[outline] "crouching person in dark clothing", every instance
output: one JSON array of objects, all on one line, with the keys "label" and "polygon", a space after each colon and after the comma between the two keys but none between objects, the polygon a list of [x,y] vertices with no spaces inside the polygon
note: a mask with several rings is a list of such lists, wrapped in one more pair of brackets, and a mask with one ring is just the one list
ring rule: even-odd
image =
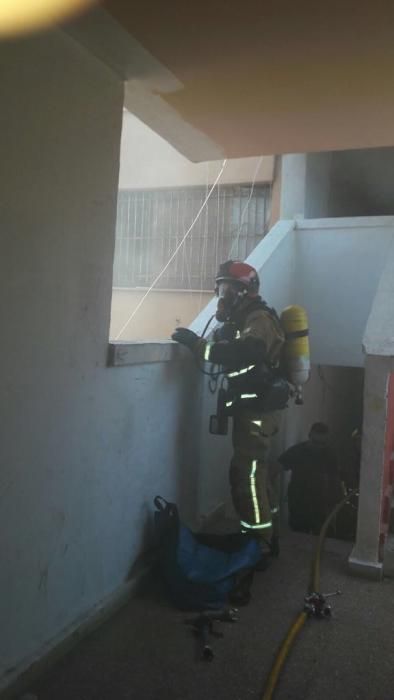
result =
[{"label": "crouching person in dark clothing", "polygon": [[343,495],[339,473],[338,463],[335,453],[328,443],[329,433],[328,427],[323,423],[316,423],[311,426],[308,440],[293,446],[284,452],[278,460],[285,470],[291,471],[291,478],[288,490],[289,525],[294,531],[318,534],[326,518]]}]

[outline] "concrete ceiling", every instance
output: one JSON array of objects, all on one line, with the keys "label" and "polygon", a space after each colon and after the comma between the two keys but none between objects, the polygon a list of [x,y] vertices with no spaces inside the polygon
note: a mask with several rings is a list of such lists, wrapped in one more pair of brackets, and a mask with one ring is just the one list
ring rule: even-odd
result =
[{"label": "concrete ceiling", "polygon": [[198,3],[188,3],[183,0],[147,0],[143,3],[134,3],[124,0],[105,0],[104,10],[140,50],[151,66],[148,70],[143,60],[127,74],[126,106],[191,159],[196,160],[269,154],[371,147],[393,145],[394,103],[394,3],[381,1],[293,0],[202,0]]}]

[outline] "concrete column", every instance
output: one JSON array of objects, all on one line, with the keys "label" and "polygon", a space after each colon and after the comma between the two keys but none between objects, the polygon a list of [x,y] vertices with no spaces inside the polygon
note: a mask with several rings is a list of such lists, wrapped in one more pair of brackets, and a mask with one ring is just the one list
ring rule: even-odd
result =
[{"label": "concrete column", "polygon": [[280,219],[304,218],[305,213],[306,193],[306,174],[307,158],[306,154],[291,154],[282,156],[281,171],[282,176],[281,183],[280,212]]},{"label": "concrete column", "polygon": [[280,218],[284,219],[303,218],[323,218],[329,216],[329,204],[331,175],[332,153],[294,154],[282,156]]},{"label": "concrete column", "polygon": [[305,205],[304,214],[305,218],[322,218],[330,216],[329,206],[331,174],[332,152],[326,152],[324,153],[315,153],[307,155],[306,172],[306,182]]},{"label": "concrete column", "polygon": [[380,579],[382,575],[382,564],[379,560],[379,541],[385,445],[385,440],[387,417],[387,385],[391,362],[388,357],[367,356],[365,370],[364,409],[361,470],[358,521],[356,543],[349,560],[349,567],[352,572],[375,579]]}]

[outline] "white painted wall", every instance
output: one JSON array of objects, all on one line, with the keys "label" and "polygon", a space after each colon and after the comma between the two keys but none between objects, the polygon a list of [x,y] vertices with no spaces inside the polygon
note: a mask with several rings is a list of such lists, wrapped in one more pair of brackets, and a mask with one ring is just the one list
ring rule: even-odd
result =
[{"label": "white painted wall", "polygon": [[120,332],[119,340],[126,341],[151,340],[169,340],[174,329],[178,326],[188,326],[196,316],[206,305],[212,297],[211,293],[204,291],[196,291],[180,290],[176,291],[158,290],[152,290],[130,321],[130,318],[146,292],[136,289],[114,288],[112,294],[110,339],[117,339]]},{"label": "white painted wall", "polygon": [[393,358],[385,357],[367,356],[365,373],[364,410],[360,483],[360,495],[356,542],[349,561],[352,570],[372,578],[381,578],[382,565],[379,561],[379,544],[385,441],[387,414],[387,390],[389,373],[393,371],[394,365]]},{"label": "white painted wall", "polygon": [[394,356],[394,313],[393,309],[394,289],[394,243],[392,243],[386,255],[385,264],[379,283],[365,331],[363,341],[365,352],[370,355]]},{"label": "white painted wall", "polygon": [[394,243],[388,251],[385,265],[374,300],[366,328],[363,342],[366,354],[366,378],[364,410],[360,497],[357,539],[350,561],[351,567],[355,570],[380,577],[382,566],[379,560],[379,543],[385,444],[387,425],[387,395],[389,374],[394,370],[394,316],[393,305],[394,283]]},{"label": "white painted wall", "polygon": [[[205,186],[213,182],[221,169],[222,161],[214,161],[198,163],[191,162],[161,137],[132,114],[125,110],[123,114],[119,184],[120,189],[143,189],[167,187]],[[259,182],[273,182],[274,156],[266,156],[235,159],[228,160],[220,182],[224,184]]]},{"label": "white painted wall", "polygon": [[297,251],[295,301],[307,309],[311,331],[310,340],[313,359],[317,364],[349,366],[363,366],[362,339],[377,288],[394,235],[394,220],[390,216],[372,219],[326,220],[319,222],[299,222],[295,235]]},{"label": "white painted wall", "polygon": [[45,36],[0,45],[2,124],[0,135],[1,208],[0,307],[2,326],[0,393],[0,621],[0,687],[12,678],[11,669],[20,669],[72,624],[123,583],[149,531],[152,500],[157,493],[182,501],[186,517],[192,513],[195,500],[192,442],[195,370],[188,357],[182,362],[108,369],[107,365],[115,220],[123,94],[122,83],[106,68],[66,36],[55,31]]}]

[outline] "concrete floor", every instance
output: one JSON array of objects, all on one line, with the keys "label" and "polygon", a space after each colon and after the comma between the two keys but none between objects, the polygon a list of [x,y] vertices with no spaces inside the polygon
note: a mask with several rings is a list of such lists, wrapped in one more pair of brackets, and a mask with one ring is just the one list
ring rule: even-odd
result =
[{"label": "concrete floor", "polygon": [[[30,690],[41,700],[259,700],[276,651],[289,625],[302,606],[308,578],[313,538],[289,533],[283,540],[281,556],[265,573],[257,574],[253,586],[253,600],[249,606],[240,610],[240,622],[223,625],[224,639],[213,640],[216,656],[211,664],[197,658],[195,643],[189,628],[184,625],[185,614],[169,607],[154,583],[145,586],[145,590],[99,630],[82,642]],[[394,581],[370,582],[349,577],[346,572],[346,556],[350,548],[349,544],[328,540],[322,566],[323,589],[327,591],[342,589],[343,595],[333,600],[333,617],[331,621],[308,621],[291,653],[274,700],[394,700],[393,634],[394,630]]]}]

